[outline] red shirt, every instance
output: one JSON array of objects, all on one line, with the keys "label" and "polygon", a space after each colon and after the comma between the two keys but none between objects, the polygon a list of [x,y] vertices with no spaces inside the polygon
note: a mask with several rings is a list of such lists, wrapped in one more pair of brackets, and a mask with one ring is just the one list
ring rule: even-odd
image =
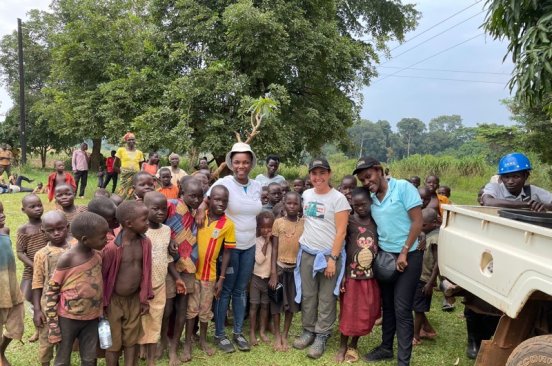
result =
[{"label": "red shirt", "polygon": [[113,170],[115,159],[114,157],[110,157],[106,158],[106,169],[107,173],[113,173]]}]

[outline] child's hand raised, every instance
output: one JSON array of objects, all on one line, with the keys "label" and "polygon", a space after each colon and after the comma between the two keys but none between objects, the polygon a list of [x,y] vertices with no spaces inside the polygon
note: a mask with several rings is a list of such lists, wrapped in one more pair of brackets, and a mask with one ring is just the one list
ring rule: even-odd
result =
[{"label": "child's hand raised", "polygon": [[42,311],[38,309],[37,309],[34,311],[33,322],[35,326],[35,327],[39,328],[43,327],[46,323],[46,319]]},{"label": "child's hand raised", "polygon": [[183,280],[182,279],[178,279],[175,281],[176,285],[176,290],[177,294],[182,295],[180,294],[185,294],[187,293],[187,289],[185,284]]}]

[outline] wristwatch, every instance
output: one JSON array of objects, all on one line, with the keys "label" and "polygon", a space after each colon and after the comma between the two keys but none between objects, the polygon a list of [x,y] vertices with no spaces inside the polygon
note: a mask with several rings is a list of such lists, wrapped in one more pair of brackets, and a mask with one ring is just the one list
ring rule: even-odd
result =
[{"label": "wristwatch", "polygon": [[331,254],[330,253],[329,258],[330,258],[334,260],[336,263],[337,261],[339,257],[340,256],[335,256]]}]

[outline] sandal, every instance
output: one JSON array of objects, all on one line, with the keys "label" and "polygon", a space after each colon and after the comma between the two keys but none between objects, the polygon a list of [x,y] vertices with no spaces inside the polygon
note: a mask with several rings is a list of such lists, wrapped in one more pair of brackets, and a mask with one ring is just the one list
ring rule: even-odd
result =
[{"label": "sandal", "polygon": [[354,348],[349,347],[346,352],[345,356],[344,361],[348,363],[352,363],[358,361],[359,359],[359,357],[358,350]]}]

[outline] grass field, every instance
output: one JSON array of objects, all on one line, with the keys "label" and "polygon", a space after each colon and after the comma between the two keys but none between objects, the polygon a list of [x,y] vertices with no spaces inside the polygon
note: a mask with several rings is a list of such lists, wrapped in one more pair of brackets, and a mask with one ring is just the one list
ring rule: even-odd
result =
[{"label": "grass field", "polygon": [[[466,339],[462,305],[457,303],[457,309],[451,313],[445,313],[440,310],[442,297],[437,291],[434,296],[432,308],[429,318],[438,333],[438,337],[432,341],[424,341],[423,345],[419,346],[414,349],[412,365],[473,365],[473,362],[465,357],[465,347]],[[218,365],[222,364],[243,365],[295,365],[309,363],[320,365],[335,365],[333,359],[338,347],[339,335],[335,331],[329,341],[327,352],[319,361],[312,361],[306,357],[306,352],[293,350],[284,353],[273,351],[270,345],[261,345],[256,347],[249,353],[238,352],[228,355],[217,352],[213,357],[208,357],[197,349],[194,349],[194,358],[190,365]],[[26,318],[26,329],[24,338],[22,343],[12,342],[7,352],[8,358],[14,366],[31,365],[38,365],[37,344],[28,343],[27,339],[31,336],[34,330],[31,315],[27,311]],[[15,235],[18,227],[25,223],[26,219],[20,209],[20,204],[23,193],[1,195],[0,200],[3,204],[15,251]],[[475,204],[475,199],[477,192],[477,185],[472,185],[472,189],[457,189],[452,185],[452,200],[459,204]],[[367,352],[380,343],[381,335],[380,327],[376,327],[373,334],[362,338],[359,344],[361,354]],[[46,182],[47,171],[27,168],[23,170],[23,174],[38,181]],[[92,196],[96,186],[96,177],[89,177],[86,199],[77,199],[76,204],[83,205],[87,203]],[[294,319],[292,334],[296,335],[300,333],[300,315]],[[341,171],[351,172],[350,166],[355,162],[346,162],[343,167],[339,166]],[[42,198],[46,210],[54,209],[53,203],[48,203],[44,194]],[[306,168],[293,168],[299,176],[306,173]],[[166,357],[159,361],[157,365],[169,365]],[[21,262],[17,261],[18,275],[21,275],[22,267]],[[384,366],[394,365],[397,361],[391,362],[377,363]],[[78,364],[78,357],[74,355],[73,364]],[[442,184],[447,184],[446,176],[441,178]],[[337,181],[340,177],[336,173],[333,181]],[[210,329],[209,337],[210,341],[214,330]],[[99,360],[99,365],[104,365],[103,360]],[[36,182],[29,186],[34,187]]]}]

